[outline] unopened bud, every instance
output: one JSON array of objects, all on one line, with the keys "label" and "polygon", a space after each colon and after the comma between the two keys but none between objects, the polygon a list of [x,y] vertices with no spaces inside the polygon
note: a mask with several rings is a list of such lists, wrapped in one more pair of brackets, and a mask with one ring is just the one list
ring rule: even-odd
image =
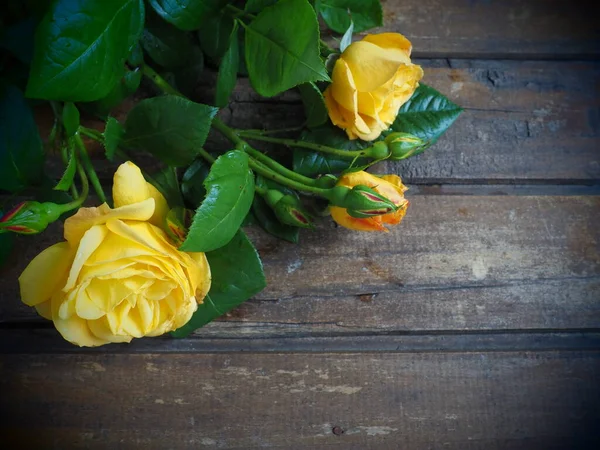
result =
[{"label": "unopened bud", "polygon": [[19,204],[0,218],[0,231],[9,231],[20,234],[36,234],[45,230],[49,224],[57,220],[63,211],[62,205],[58,205],[50,202],[41,203],[36,201],[26,201]]},{"label": "unopened bud", "polygon": [[165,219],[165,230],[168,236],[179,246],[185,241],[189,226],[192,220],[193,212],[182,207],[176,207],[169,211]]},{"label": "unopened bud", "polygon": [[402,160],[419,153],[425,149],[427,142],[416,136],[408,133],[398,132],[394,132],[386,137],[385,141],[391,153],[390,158],[394,160]]},{"label": "unopened bud", "polygon": [[295,196],[288,194],[283,194],[282,192],[272,189],[270,189],[264,197],[268,205],[271,207],[279,221],[287,225],[304,228],[311,228],[313,227],[311,215],[307,213],[299,200]]},{"label": "unopened bud", "polygon": [[387,213],[398,209],[392,201],[365,185],[357,185],[350,192],[347,199],[347,209],[364,213],[367,211],[369,215],[371,211],[383,211],[374,215],[378,215]]}]

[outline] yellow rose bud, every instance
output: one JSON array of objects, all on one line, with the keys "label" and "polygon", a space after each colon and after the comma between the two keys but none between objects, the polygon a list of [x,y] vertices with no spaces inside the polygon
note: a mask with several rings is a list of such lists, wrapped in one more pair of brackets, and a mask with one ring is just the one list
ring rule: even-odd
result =
[{"label": "yellow rose bud", "polygon": [[401,106],[411,97],[423,75],[423,71],[420,66],[410,63],[411,43],[402,35],[395,33],[383,33],[374,35],[368,35],[361,41],[353,43],[347,47],[335,64],[332,75],[332,82],[324,92],[324,96],[329,115],[334,125],[344,129],[350,139],[374,140],[393,123]]},{"label": "yellow rose bud", "polygon": [[399,176],[395,175],[386,175],[379,177],[363,171],[348,173],[339,178],[337,186],[343,186],[349,188],[359,185],[363,185],[369,187],[395,204],[399,208],[395,211],[370,217],[352,217],[345,208],[334,206],[330,206],[330,211],[333,219],[340,225],[346,228],[361,231],[380,231],[387,232],[388,230],[385,225],[396,225],[403,219],[409,204],[403,195],[407,188],[403,185]]},{"label": "yellow rose bud", "polygon": [[113,188],[114,210],[106,204],[92,208],[80,208],[76,214],[66,220],[64,226],[65,241],[51,246],[34,258],[19,278],[21,298],[26,305],[35,307],[40,315],[53,321],[55,326],[65,339],[79,346],[93,347],[113,342],[129,342],[133,337],[156,336],[176,329],[187,323],[209,290],[211,282],[210,268],[204,253],[186,253],[179,250],[160,227],[164,222],[168,207],[164,197],[152,186],[145,181],[138,167],[128,161],[115,172]]}]

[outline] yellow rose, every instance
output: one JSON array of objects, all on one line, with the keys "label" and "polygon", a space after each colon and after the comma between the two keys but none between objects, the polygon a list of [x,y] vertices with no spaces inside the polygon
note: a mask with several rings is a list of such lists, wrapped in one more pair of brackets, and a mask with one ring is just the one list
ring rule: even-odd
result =
[{"label": "yellow rose", "polygon": [[381,215],[365,218],[356,218],[349,215],[344,207],[330,206],[330,211],[333,219],[340,225],[346,228],[361,231],[389,231],[383,224],[394,225],[400,223],[406,213],[409,203],[404,197],[404,193],[407,189],[402,183],[400,177],[396,175],[386,175],[379,177],[363,171],[359,171],[346,174],[340,177],[336,185],[351,188],[358,185],[364,185],[371,188],[391,201],[399,208],[396,211]]},{"label": "yellow rose", "polygon": [[353,43],[347,47],[335,64],[332,75],[332,82],[324,92],[324,96],[329,115],[334,125],[344,129],[350,139],[374,140],[393,123],[401,106],[411,97],[423,75],[423,71],[420,66],[412,64],[410,59],[411,43],[402,35],[395,33],[385,33],[374,35],[368,35],[361,41]]},{"label": "yellow rose", "polygon": [[211,287],[210,269],[204,253],[181,253],[160,227],[168,210],[164,197],[151,185],[145,181],[138,167],[128,161],[119,167],[114,176],[113,190],[114,210],[105,204],[95,208],[80,208],[76,214],[66,220],[64,226],[65,241],[51,246],[34,258],[19,278],[22,301],[27,305],[34,306],[40,315],[53,321],[55,326],[65,339],[79,346],[97,346],[112,342],[129,342],[133,337],[156,336],[176,329],[187,323]]}]

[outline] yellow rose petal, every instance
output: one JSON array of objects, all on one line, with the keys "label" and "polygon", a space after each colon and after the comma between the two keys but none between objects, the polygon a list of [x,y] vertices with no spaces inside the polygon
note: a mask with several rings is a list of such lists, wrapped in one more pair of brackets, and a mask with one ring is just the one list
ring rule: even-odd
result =
[{"label": "yellow rose petal", "polygon": [[29,306],[34,306],[49,300],[54,292],[58,289],[60,289],[59,284],[65,282],[73,257],[73,252],[67,242],[61,242],[46,249],[34,258],[19,277],[20,293],[23,303]]},{"label": "yellow rose petal", "polygon": [[344,51],[340,59],[343,59],[348,66],[353,78],[357,90],[363,92],[369,92],[374,90],[388,82],[396,73],[399,67],[407,62],[406,57],[402,56],[400,52],[386,50],[376,45],[369,42],[360,41],[352,44]]},{"label": "yellow rose petal", "polygon": [[109,325],[107,316],[93,321],[88,321],[89,328],[91,333],[100,340],[104,340],[113,343],[128,343],[132,340],[132,336],[124,335],[117,334],[113,333]]},{"label": "yellow rose petal", "polygon": [[379,34],[370,34],[365,36],[362,41],[372,43],[384,49],[401,51],[409,58],[412,49],[412,45],[408,39],[399,33],[381,33]]},{"label": "yellow rose petal", "polygon": [[81,347],[91,347],[100,346],[108,343],[109,341],[99,338],[92,334],[88,326],[88,322],[85,320],[76,316],[72,316],[67,321],[59,318],[54,318],[54,323],[56,328],[65,339],[70,342]]},{"label": "yellow rose petal", "polygon": [[108,232],[105,226],[99,225],[95,225],[86,231],[80,242],[70,270],[68,279],[63,289],[64,292],[71,289],[75,286],[80,271],[86,261],[100,245]]},{"label": "yellow rose petal", "polygon": [[117,219],[125,220],[146,221],[153,216],[155,209],[155,203],[154,199],[150,198],[142,202],[113,209],[110,208],[105,204],[97,208],[80,208],[77,213],[66,220],[64,226],[64,236],[67,241],[76,245],[87,231],[94,226],[106,223],[108,220]]}]

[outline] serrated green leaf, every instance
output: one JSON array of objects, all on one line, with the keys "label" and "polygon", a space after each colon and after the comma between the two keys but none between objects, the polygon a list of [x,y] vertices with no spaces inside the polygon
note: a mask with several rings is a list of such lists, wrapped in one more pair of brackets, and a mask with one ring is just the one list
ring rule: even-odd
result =
[{"label": "serrated green leaf", "polygon": [[240,229],[227,245],[206,254],[211,270],[211,290],[187,324],[170,334],[177,338],[182,338],[187,336],[192,332],[231,310],[263,290],[266,285],[266,281],[261,261],[257,251],[244,233]]},{"label": "serrated green leaf", "polygon": [[118,122],[118,120],[112,117],[109,117],[106,123],[104,133],[104,140],[105,154],[108,160],[112,161],[115,153],[122,141],[125,131],[124,127]]},{"label": "serrated green leaf", "polygon": [[31,110],[20,91],[12,86],[0,86],[0,190],[14,192],[39,182],[42,172],[44,161],[44,156],[42,142]]},{"label": "serrated green leaf", "polygon": [[75,154],[75,152],[71,152],[67,166],[60,180],[54,188],[54,190],[65,191],[69,190],[73,183],[73,182],[77,167],[77,160]]},{"label": "serrated green leaf", "polygon": [[212,14],[223,6],[227,0],[149,0],[150,4],[161,17],[181,30],[190,31],[198,29],[203,22]]},{"label": "serrated green leaf", "polygon": [[166,95],[159,97],[146,99],[137,104],[130,112],[126,120],[123,143],[129,147],[147,151],[171,166],[187,166],[198,156],[198,149],[203,146],[211,126],[212,119],[219,109],[194,102],[177,96]]},{"label": "serrated green leaf", "polygon": [[209,174],[204,183],[207,193],[205,199],[196,211],[186,239],[180,248],[182,251],[205,252],[217,249],[227,244],[239,229],[252,204],[254,193],[254,177],[248,166],[249,159],[246,153],[235,150],[220,156],[212,166]]},{"label": "serrated green leaf", "polygon": [[[329,173],[333,174],[340,173],[349,168],[353,161],[352,159],[338,157],[330,154],[305,150],[295,149],[293,156],[293,170],[307,176],[312,176]],[[359,140],[349,140],[344,132],[340,129],[329,124],[323,126],[309,131],[305,131],[301,136],[301,140],[320,144],[344,150],[356,150],[365,148],[369,145]],[[365,159],[354,160],[354,165],[359,165],[367,163]]]},{"label": "serrated green leaf", "polygon": [[219,68],[216,86],[215,103],[217,107],[225,107],[229,102],[229,98],[236,84],[239,64],[239,48],[237,34],[237,23],[231,33],[229,47],[223,57]]},{"label": "serrated green leaf", "polygon": [[331,29],[339,33],[343,33],[349,28],[351,21],[354,23],[354,32],[359,32],[383,25],[383,11],[379,0],[320,0],[319,5],[319,11],[327,24]]},{"label": "serrated green leaf", "polygon": [[234,27],[234,20],[231,15],[224,11],[219,11],[211,16],[198,31],[198,38],[202,49],[206,54],[214,63],[218,63],[230,46],[230,40],[232,31]]},{"label": "serrated green leaf", "polygon": [[320,126],[327,122],[328,118],[328,114],[323,95],[320,90],[313,82],[309,83],[305,83],[298,86],[303,104],[306,118],[306,126],[313,128]]},{"label": "serrated green leaf", "polygon": [[174,69],[189,64],[189,59],[192,52],[192,44],[189,35],[160,18],[154,13],[147,14],[145,29],[143,31],[140,42],[147,55],[157,64],[167,69]]},{"label": "serrated green leaf", "polygon": [[265,8],[245,29],[245,43],[246,63],[253,88],[261,95],[271,97],[300,84],[312,81],[329,80],[326,70],[319,53],[319,33],[318,24],[314,10],[306,0],[281,0],[272,6]]},{"label": "serrated green leaf", "polygon": [[[429,145],[435,143],[440,136],[454,123],[463,110],[440,93],[434,89],[421,83],[412,96],[400,109],[399,113],[390,129],[383,134],[385,135],[395,131],[409,133],[428,141]],[[428,147],[423,147],[419,153],[425,150]]]},{"label": "serrated green leaf", "polygon": [[142,31],[144,20],[144,6],[142,0],[106,0],[101,2],[92,0],[83,0],[75,2],[70,0],[57,0],[38,27],[35,38],[35,48],[29,81],[26,93],[28,97],[67,101],[93,101],[107,96],[124,72],[124,63],[131,50],[138,40]]}]

